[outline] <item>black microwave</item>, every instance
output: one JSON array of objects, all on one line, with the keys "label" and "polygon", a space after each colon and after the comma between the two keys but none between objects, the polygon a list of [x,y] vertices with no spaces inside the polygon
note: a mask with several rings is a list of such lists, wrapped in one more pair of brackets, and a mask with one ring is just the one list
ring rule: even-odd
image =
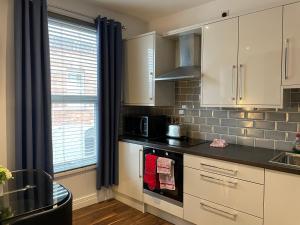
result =
[{"label": "black microwave", "polygon": [[139,136],[140,137],[153,138],[162,137],[166,135],[167,125],[167,117],[165,116],[126,116],[124,119],[124,130],[123,130],[125,135]]}]

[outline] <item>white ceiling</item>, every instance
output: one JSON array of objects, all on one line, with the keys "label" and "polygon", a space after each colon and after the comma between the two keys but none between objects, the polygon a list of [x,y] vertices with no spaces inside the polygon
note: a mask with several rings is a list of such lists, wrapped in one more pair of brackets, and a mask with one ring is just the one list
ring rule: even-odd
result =
[{"label": "white ceiling", "polygon": [[129,15],[134,16],[148,22],[152,20],[172,14],[187,9],[203,4],[207,2],[214,1],[212,0],[88,0],[106,8],[118,12]]}]

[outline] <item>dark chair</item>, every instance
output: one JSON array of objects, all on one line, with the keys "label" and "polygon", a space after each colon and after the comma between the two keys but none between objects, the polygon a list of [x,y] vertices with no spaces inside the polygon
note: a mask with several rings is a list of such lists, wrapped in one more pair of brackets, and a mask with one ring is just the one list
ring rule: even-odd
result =
[{"label": "dark chair", "polygon": [[55,208],[54,208],[47,210],[31,215],[22,218],[15,222],[11,223],[11,225],[72,225],[72,196],[70,192],[67,200],[63,203]]}]

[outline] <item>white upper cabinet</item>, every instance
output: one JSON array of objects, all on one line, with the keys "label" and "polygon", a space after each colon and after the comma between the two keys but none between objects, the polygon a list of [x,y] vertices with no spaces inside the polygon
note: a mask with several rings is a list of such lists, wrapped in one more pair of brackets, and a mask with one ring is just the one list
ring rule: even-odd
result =
[{"label": "white upper cabinet", "polygon": [[283,73],[282,80],[282,84],[290,88],[294,86],[298,88],[300,87],[300,62],[299,64],[300,58],[300,3],[297,3],[284,6],[283,17],[283,44],[284,48],[283,50],[282,75]]},{"label": "white upper cabinet", "polygon": [[203,30],[203,44],[202,77],[203,84],[202,87],[202,106],[236,106],[237,88],[237,65],[238,43],[238,18],[231,19],[211,24],[205,26]]},{"label": "white upper cabinet", "polygon": [[244,106],[269,107],[279,107],[282,105],[281,96],[281,67],[282,45],[282,7],[279,7],[239,17],[239,48],[238,65],[238,105]]},{"label": "white upper cabinet", "polygon": [[203,40],[202,81],[202,100],[201,104],[204,106],[229,107],[252,107],[275,108],[282,107],[281,74],[282,40],[282,7],[278,7],[270,9],[207,25],[203,27]]},{"label": "white upper cabinet", "polygon": [[129,105],[152,106],[167,106],[174,105],[175,99],[175,89],[174,82],[155,82],[155,77],[163,73],[168,72],[175,68],[175,43],[170,40],[164,39],[154,32],[145,34],[124,41],[124,67],[125,72],[124,85],[124,104]]}]

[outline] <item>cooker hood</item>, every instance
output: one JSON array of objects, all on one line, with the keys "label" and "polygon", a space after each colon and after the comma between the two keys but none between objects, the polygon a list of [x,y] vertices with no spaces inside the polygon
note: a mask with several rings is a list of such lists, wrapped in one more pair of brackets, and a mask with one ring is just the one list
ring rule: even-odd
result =
[{"label": "cooker hood", "polygon": [[200,66],[200,36],[196,34],[192,33],[193,34],[188,34],[180,36],[179,39],[179,67],[176,68],[172,71],[162,74],[155,78],[156,81],[162,81],[185,80],[196,79],[200,78],[201,73]]}]

